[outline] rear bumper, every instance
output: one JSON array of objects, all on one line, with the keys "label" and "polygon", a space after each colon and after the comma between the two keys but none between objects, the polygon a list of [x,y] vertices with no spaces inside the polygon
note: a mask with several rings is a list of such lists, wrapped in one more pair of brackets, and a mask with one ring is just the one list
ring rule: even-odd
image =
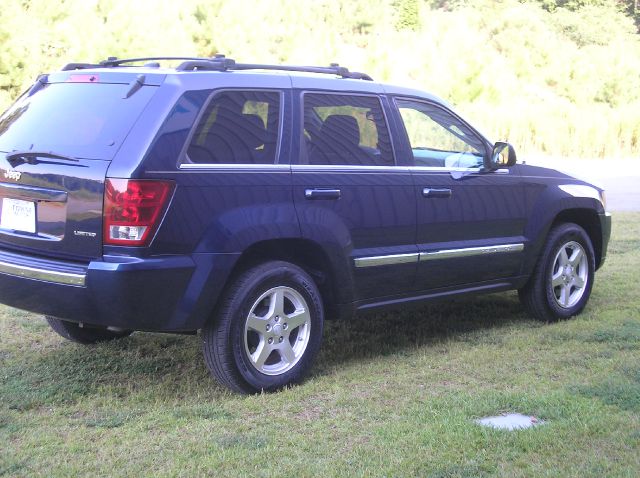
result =
[{"label": "rear bumper", "polygon": [[611,213],[607,213],[599,214],[600,225],[602,233],[602,248],[599,263],[596,264],[596,270],[600,268],[604,264],[606,257],[608,246],[610,240],[612,224],[612,220]]},{"label": "rear bumper", "polygon": [[0,250],[0,302],[18,308],[71,321],[94,325],[116,327],[124,329],[155,331],[190,331],[200,329],[209,316],[224,285],[221,278],[227,277],[237,258],[235,254],[202,254],[145,258],[106,256],[101,260],[83,264],[55,261],[27,256]]},{"label": "rear bumper", "polygon": [[0,252],[0,273],[25,278],[75,286],[85,286],[87,269],[79,264],[74,264],[22,256],[21,255],[4,252]]}]

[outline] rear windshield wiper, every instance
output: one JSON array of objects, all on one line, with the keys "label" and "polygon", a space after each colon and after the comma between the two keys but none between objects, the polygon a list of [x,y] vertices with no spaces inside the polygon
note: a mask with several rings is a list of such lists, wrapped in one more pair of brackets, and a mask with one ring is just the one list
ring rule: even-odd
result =
[{"label": "rear windshield wiper", "polygon": [[[10,164],[14,168],[21,164],[60,164],[56,161],[47,161],[39,158],[44,158],[65,161],[75,163],[79,162],[78,159],[52,152],[24,151],[16,151],[6,155],[6,159]],[[73,166],[82,166],[79,164],[73,164]]]}]

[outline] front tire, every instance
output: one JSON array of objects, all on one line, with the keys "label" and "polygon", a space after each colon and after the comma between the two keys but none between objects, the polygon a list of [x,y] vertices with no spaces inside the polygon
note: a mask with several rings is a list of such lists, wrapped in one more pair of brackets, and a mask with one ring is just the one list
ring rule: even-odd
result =
[{"label": "front tire", "polygon": [[128,336],[133,332],[128,330],[118,331],[112,331],[105,328],[89,327],[82,327],[77,323],[66,321],[52,317],[46,316],[47,321],[52,330],[67,340],[86,345],[113,340]]},{"label": "front tire", "polygon": [[205,361],[213,377],[226,386],[240,393],[254,393],[262,391],[274,391],[303,380],[311,367],[321,343],[324,317],[321,296],[315,283],[308,274],[296,265],[280,261],[271,261],[247,270],[236,279],[225,294],[216,316],[202,331],[203,351]]},{"label": "front tire", "polygon": [[541,256],[528,283],[519,291],[519,297],[526,310],[537,319],[546,322],[552,322],[562,319],[567,319],[580,313],[586,305],[590,296],[594,280],[595,266],[595,256],[592,243],[584,229],[574,223],[565,223],[553,227],[549,234]]}]

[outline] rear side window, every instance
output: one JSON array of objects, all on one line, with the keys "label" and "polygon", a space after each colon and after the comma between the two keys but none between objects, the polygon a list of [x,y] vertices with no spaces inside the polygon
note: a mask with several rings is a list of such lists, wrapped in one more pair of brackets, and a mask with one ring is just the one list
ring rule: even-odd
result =
[{"label": "rear side window", "polygon": [[131,87],[127,84],[85,83],[53,83],[31,96],[22,96],[0,119],[0,151],[8,152],[18,150],[47,151],[86,159],[112,159],[136,120],[158,88],[153,86],[144,86],[128,98],[124,98]]},{"label": "rear side window", "polygon": [[187,151],[188,162],[203,164],[275,164],[280,122],[280,92],[265,91],[245,91],[235,90],[217,93],[211,100],[197,126]]},{"label": "rear side window", "polygon": [[394,164],[388,129],[379,99],[373,96],[305,93],[303,97],[304,107],[303,154],[301,160],[302,164],[323,165],[389,166]]}]

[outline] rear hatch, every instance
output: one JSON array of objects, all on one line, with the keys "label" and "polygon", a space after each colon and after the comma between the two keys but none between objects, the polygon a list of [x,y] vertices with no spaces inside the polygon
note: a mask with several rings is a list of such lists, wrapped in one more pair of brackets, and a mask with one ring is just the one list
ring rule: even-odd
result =
[{"label": "rear hatch", "polygon": [[104,186],[107,169],[134,124],[156,91],[164,76],[97,70],[93,72],[62,72],[43,77],[8,110],[0,118],[0,248],[70,260],[85,261],[102,255],[102,218]]}]

